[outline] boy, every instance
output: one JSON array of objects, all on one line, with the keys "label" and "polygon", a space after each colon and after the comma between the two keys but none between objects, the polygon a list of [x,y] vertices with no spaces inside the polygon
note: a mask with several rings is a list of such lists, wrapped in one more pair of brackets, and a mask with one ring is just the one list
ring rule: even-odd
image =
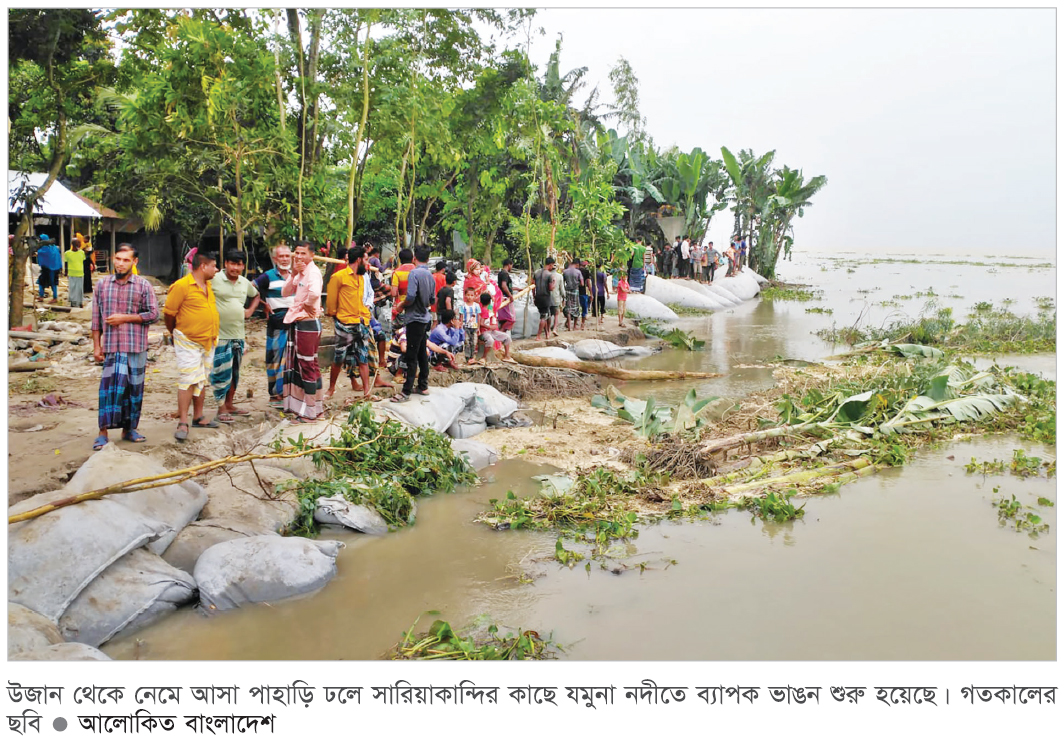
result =
[{"label": "boy", "polygon": [[455,361],[455,354],[463,349],[465,337],[461,319],[456,316],[454,311],[449,309],[442,309],[438,312],[440,321],[429,335],[430,365],[438,371],[443,371],[445,367],[456,368]]},{"label": "boy", "polygon": [[510,333],[500,331],[497,316],[491,305],[492,301],[491,293],[483,292],[480,297],[480,303],[482,314],[482,321],[480,327],[481,337],[484,343],[484,361],[487,362],[489,346],[493,348],[495,343],[502,343],[504,347],[504,354],[502,360],[506,362],[515,362],[510,355],[510,347],[512,340]]},{"label": "boy", "polygon": [[397,328],[394,332],[390,341],[386,357],[388,370],[393,376],[395,383],[404,381],[406,374],[406,362],[405,364],[407,346],[405,326]]},{"label": "boy", "polygon": [[462,325],[464,329],[466,365],[470,366],[479,364],[476,354],[480,337],[479,333],[481,313],[481,307],[477,302],[475,289],[471,287],[465,290],[464,299],[457,311],[462,320]]},{"label": "boy", "polygon": [[455,290],[457,283],[457,277],[455,273],[449,270],[445,275],[445,283],[437,293],[436,309],[438,317],[442,322],[442,312],[448,310],[455,311]]}]

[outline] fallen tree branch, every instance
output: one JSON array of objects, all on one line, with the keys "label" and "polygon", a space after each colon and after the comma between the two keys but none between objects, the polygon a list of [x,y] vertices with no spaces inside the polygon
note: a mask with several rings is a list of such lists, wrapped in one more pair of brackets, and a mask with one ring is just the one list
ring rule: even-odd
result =
[{"label": "fallen tree branch", "polygon": [[579,361],[571,361],[547,357],[534,356],[515,351],[511,355],[520,364],[531,367],[563,368],[628,381],[676,380],[689,379],[705,379],[722,377],[722,374],[709,372],[665,371],[655,370],[632,370],[615,367],[599,362]]},{"label": "fallen tree branch", "polygon": [[68,342],[75,343],[86,340],[85,335],[74,335],[48,332],[44,331],[34,332],[29,332],[9,330],[7,335],[11,338],[30,340],[41,340],[59,342]]},{"label": "fallen tree branch", "polygon": [[818,429],[831,427],[830,423],[813,422],[779,427],[760,431],[737,434],[704,443],[699,455],[704,459],[708,459],[721,452],[773,438],[809,432]]},{"label": "fallen tree branch", "polygon": [[[97,500],[113,494],[133,493],[137,491],[164,487],[185,481],[202,474],[231,465],[265,459],[291,459],[321,452],[351,452],[373,443],[385,436],[382,431],[372,439],[349,447],[318,447],[296,451],[285,451],[263,454],[248,454],[225,457],[163,474],[130,480],[70,497],[57,500],[28,511],[9,516],[8,521],[9,525],[41,516],[57,509],[91,500]],[[398,438],[401,434],[389,435],[389,438]]]},{"label": "fallen tree branch", "polygon": [[885,348],[903,342],[911,336],[908,332],[907,334],[893,341],[888,341],[886,344],[878,343],[872,346],[853,350],[840,354],[830,356],[826,356],[824,360],[842,360],[847,358],[878,351],[883,352]]},{"label": "fallen tree branch", "polygon": [[49,361],[23,361],[25,362],[9,363],[8,368],[8,372],[23,372],[39,370],[47,368],[51,366],[53,362]]}]

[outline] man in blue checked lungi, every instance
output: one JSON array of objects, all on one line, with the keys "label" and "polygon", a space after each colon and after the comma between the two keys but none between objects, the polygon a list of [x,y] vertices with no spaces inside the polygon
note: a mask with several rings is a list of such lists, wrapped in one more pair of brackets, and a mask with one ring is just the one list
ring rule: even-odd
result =
[{"label": "man in blue checked lungi", "polygon": [[282,290],[292,271],[292,251],[288,246],[282,244],[274,248],[270,253],[275,267],[260,275],[254,282],[259,295],[252,301],[251,311],[255,309],[262,299],[267,308],[267,319],[265,357],[270,405],[280,409],[283,405],[283,370],[284,356],[287,343],[288,326],[283,321],[293,301],[293,296],[282,296]]},{"label": "man in blue checked lungi", "polygon": [[240,368],[245,347],[245,321],[254,312],[254,306],[245,310],[245,304],[258,296],[257,288],[244,276],[245,262],[243,254],[236,250],[229,250],[225,256],[223,274],[217,275],[210,281],[219,317],[219,338],[214,350],[213,364],[210,376],[210,384],[218,405],[217,420],[224,423],[234,422],[234,416],[248,416],[251,412],[235,407],[234,400],[239,383]]},{"label": "man in blue checked lungi", "polygon": [[108,429],[121,428],[124,441],[143,442],[146,438],[137,431],[143,399],[147,351],[147,332],[149,325],[160,317],[154,290],[148,281],[131,273],[138,252],[133,246],[123,243],[117,249],[114,256],[114,274],[103,278],[96,284],[92,302],[92,333],[95,360],[103,363],[103,374],[100,385],[98,414],[99,432],[92,449],[99,451],[108,443]]}]

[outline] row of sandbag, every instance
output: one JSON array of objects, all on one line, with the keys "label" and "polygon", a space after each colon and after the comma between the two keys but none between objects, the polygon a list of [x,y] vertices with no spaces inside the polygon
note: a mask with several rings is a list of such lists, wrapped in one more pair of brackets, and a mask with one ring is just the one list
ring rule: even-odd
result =
[{"label": "row of sandbag", "polygon": [[[666,279],[654,276],[648,276],[644,295],[640,296],[629,296],[628,308],[637,316],[642,316],[636,308],[640,303],[647,304],[657,303],[713,312],[732,308],[755,297],[760,291],[760,284],[765,280],[748,268],[744,268],[741,272],[731,277],[725,276],[717,277],[711,286],[689,279]],[[632,303],[634,299],[642,299],[642,302]],[[666,305],[665,309],[671,312]]]},{"label": "row of sandbag", "polygon": [[[460,382],[445,388],[431,386],[427,397],[414,395],[405,403],[396,403],[386,400],[373,406],[380,413],[399,420],[413,427],[427,427],[456,439],[467,439],[480,433],[491,427],[498,426],[514,415],[520,406],[518,402],[489,385],[475,382]],[[469,457],[475,469],[480,469],[477,465],[478,455],[470,453]],[[478,449],[475,442],[468,446],[472,450]]]},{"label": "row of sandbag", "polygon": [[546,346],[524,350],[522,353],[527,356],[552,358],[569,361],[599,361],[610,360],[621,357],[643,357],[660,352],[661,348],[656,348],[645,346],[621,346],[609,341],[594,339],[584,339],[571,344],[559,341],[557,345]]},{"label": "row of sandbag", "polygon": [[[299,506],[293,487],[280,484],[325,477],[309,457],[270,459],[236,465],[212,475],[205,488],[191,481],[84,502],[9,526],[9,655],[33,659],[105,658],[104,654],[87,651],[117,636],[139,630],[198,598],[206,611],[222,610],[309,593],[325,585],[335,574],[335,559],[343,543],[279,536],[279,532],[295,518]],[[9,508],[9,514],[22,513],[54,500],[113,485],[117,476],[126,481],[166,473],[164,466],[144,454],[127,452],[110,443],[81,466],[64,489],[28,499]],[[329,421],[311,424],[283,424],[265,433],[251,431],[227,438],[248,440],[248,444],[216,444],[219,451],[268,453],[275,438],[300,439],[311,444],[326,444],[339,433],[339,427]],[[454,441],[453,446],[478,470],[498,458],[485,444]],[[318,519],[358,527],[345,515],[367,509],[346,503]],[[17,643],[24,640],[42,646],[29,650]],[[43,644],[56,636],[68,645]],[[41,629],[50,630],[47,637],[34,634]]]}]

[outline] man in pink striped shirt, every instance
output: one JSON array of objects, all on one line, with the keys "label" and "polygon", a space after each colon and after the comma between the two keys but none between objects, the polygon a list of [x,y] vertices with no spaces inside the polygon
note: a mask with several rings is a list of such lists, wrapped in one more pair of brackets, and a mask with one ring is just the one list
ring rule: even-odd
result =
[{"label": "man in pink striped shirt", "polygon": [[315,422],[323,413],[323,402],[319,394],[323,385],[318,360],[318,349],[322,328],[320,320],[322,314],[321,301],[323,277],[313,260],[314,251],[309,241],[301,240],[294,246],[292,273],[282,289],[282,295],[294,297],[283,323],[290,326],[286,347],[283,377],[283,408],[299,422]]}]

